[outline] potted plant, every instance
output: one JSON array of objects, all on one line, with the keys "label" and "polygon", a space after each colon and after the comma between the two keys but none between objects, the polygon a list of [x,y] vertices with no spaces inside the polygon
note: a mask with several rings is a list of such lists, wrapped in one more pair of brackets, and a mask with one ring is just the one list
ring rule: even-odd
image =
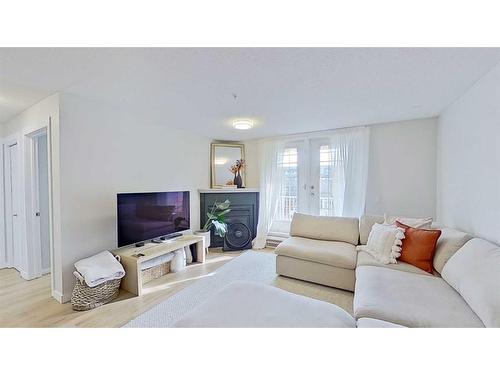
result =
[{"label": "potted plant", "polygon": [[211,208],[210,212],[207,212],[207,220],[205,224],[201,230],[195,232],[196,234],[205,236],[205,245],[207,249],[210,245],[210,233],[212,226],[214,229],[214,234],[220,237],[224,237],[227,232],[227,225],[225,222],[225,215],[231,211],[230,206],[230,201],[226,199],[223,203],[215,202]]}]

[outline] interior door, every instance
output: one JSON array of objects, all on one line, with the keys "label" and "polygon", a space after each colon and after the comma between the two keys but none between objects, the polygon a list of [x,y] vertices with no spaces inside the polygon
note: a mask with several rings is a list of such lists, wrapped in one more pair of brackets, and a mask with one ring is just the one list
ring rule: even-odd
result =
[{"label": "interior door", "polygon": [[20,206],[20,202],[19,157],[19,147],[17,143],[7,146],[6,175],[6,239],[8,262],[10,266],[15,268],[20,271],[21,269],[21,227]]}]

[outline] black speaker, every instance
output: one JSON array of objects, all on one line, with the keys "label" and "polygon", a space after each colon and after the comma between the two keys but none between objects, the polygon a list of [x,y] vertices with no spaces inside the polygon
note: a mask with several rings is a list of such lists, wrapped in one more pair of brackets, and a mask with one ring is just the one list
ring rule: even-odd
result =
[{"label": "black speaker", "polygon": [[253,247],[251,242],[252,238],[252,234],[250,228],[245,224],[241,222],[235,222],[228,225],[228,230],[226,235],[224,239],[224,250],[240,250],[249,249]]}]

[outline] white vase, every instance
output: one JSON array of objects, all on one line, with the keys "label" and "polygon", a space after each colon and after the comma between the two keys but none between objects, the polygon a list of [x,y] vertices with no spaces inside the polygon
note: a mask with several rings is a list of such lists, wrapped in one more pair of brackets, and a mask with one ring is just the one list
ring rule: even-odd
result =
[{"label": "white vase", "polygon": [[210,240],[210,236],[211,232],[210,231],[206,231],[198,230],[199,231],[195,231],[195,234],[200,236],[204,236],[205,238],[205,248],[211,247],[210,246],[211,242]]},{"label": "white vase", "polygon": [[174,256],[170,264],[170,272],[174,273],[183,270],[186,266],[186,255],[184,250],[183,248],[174,251]]}]

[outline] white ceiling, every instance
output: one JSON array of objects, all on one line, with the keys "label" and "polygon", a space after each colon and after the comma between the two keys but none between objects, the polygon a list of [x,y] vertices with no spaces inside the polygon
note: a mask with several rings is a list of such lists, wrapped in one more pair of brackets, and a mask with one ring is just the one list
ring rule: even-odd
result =
[{"label": "white ceiling", "polygon": [[[500,61],[500,48],[323,48],[314,49],[304,48],[203,48],[109,49],[30,48],[24,49],[0,48],[0,122],[4,122],[48,95],[58,92],[77,94],[141,117],[145,121],[193,130],[216,139],[239,140],[269,136],[435,116]],[[231,128],[230,120],[236,117],[252,117],[258,125],[250,131],[237,131]]]}]

